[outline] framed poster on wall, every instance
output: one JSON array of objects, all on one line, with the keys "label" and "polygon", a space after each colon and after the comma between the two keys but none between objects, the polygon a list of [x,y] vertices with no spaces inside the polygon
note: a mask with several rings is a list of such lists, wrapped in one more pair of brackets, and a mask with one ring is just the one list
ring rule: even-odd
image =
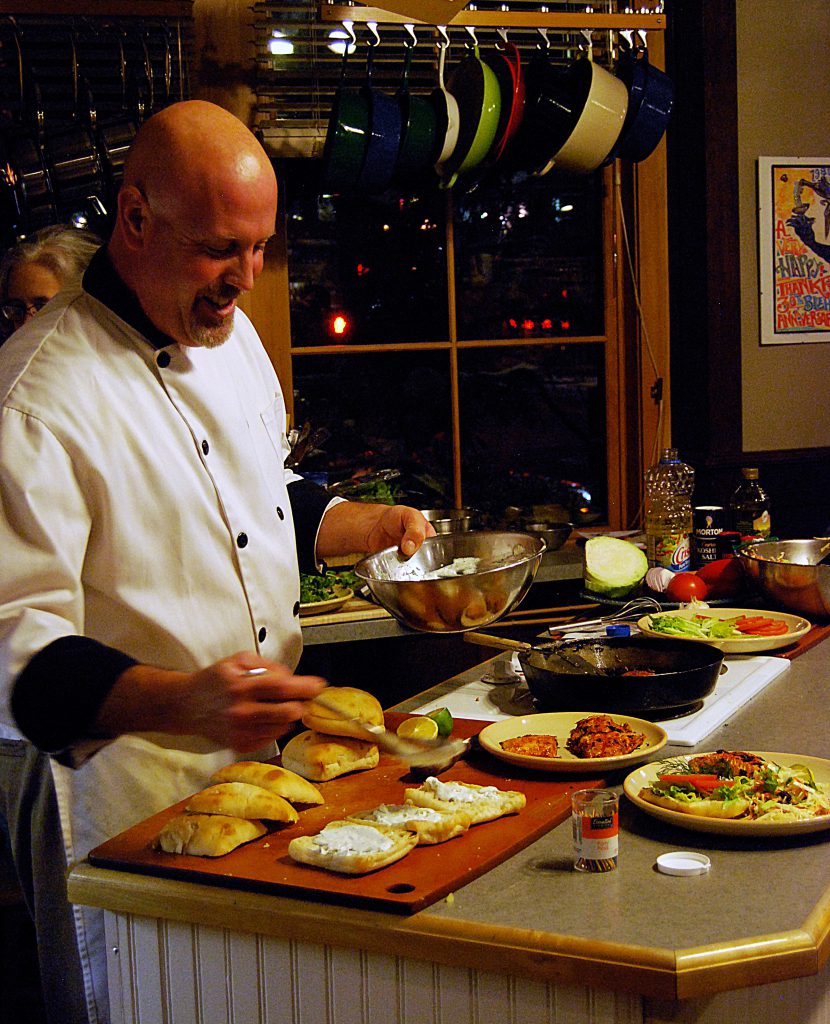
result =
[{"label": "framed poster on wall", "polygon": [[774,157],[758,157],[760,308],[760,342],[765,345],[830,342],[830,158]]}]

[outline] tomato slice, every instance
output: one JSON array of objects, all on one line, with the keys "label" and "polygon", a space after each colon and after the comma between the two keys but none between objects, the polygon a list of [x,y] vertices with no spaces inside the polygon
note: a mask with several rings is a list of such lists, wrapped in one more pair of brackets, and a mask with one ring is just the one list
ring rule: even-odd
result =
[{"label": "tomato slice", "polygon": [[701,774],[689,773],[687,774],[670,774],[659,776],[657,781],[662,784],[683,786],[687,785],[702,791],[710,792],[721,786],[732,784],[733,780],[721,778],[715,774]]}]

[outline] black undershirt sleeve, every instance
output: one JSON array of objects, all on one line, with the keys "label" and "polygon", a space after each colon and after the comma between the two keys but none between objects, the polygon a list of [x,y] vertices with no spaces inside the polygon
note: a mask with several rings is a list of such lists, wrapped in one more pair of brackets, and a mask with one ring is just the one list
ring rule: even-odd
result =
[{"label": "black undershirt sleeve", "polygon": [[38,748],[49,753],[55,753],[94,736],[94,722],[103,703],[118,677],[137,662],[126,654],[91,639],[79,636],[66,636],[53,641],[33,656],[16,680],[11,697],[11,710],[21,732]]},{"label": "black undershirt sleeve", "polygon": [[315,555],[316,536],[325,509],[332,499],[332,495],[318,484],[307,480],[300,480],[289,483],[287,488],[294,522],[299,569],[302,573],[317,573],[317,561]]}]

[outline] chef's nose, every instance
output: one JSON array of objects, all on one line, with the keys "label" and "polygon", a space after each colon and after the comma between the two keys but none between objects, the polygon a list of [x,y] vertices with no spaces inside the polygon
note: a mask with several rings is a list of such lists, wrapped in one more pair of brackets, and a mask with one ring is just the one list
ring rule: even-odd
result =
[{"label": "chef's nose", "polygon": [[262,255],[254,251],[247,251],[239,254],[226,276],[226,280],[242,291],[250,291],[254,286],[255,281],[262,268]]}]

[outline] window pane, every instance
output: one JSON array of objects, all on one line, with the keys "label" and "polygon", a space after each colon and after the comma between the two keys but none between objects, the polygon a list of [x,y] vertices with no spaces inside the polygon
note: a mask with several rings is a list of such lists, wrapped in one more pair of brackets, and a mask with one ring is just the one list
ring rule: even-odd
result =
[{"label": "window pane", "polygon": [[447,352],[410,352],[402,353],[388,352],[342,356],[295,357],[293,366],[295,421],[300,426],[308,420],[314,428],[325,427],[332,435],[323,444],[324,454],[303,460],[298,471],[302,473],[323,473],[322,482],[331,484],[348,479],[354,474],[392,469],[401,473],[389,483],[396,497],[424,508],[452,503],[450,378]]},{"label": "window pane", "polygon": [[442,195],[425,198],[375,197],[335,197],[304,194],[289,197],[287,211],[289,277],[292,341],[294,346],[444,341],[448,340],[445,241],[445,199]]},{"label": "window pane", "polygon": [[556,505],[574,521],[585,523],[605,517],[607,507],[604,354],[601,344],[464,350],[459,353],[459,376],[463,494],[465,503],[500,518],[510,506],[525,507]]},{"label": "window pane", "polygon": [[542,177],[482,186],[457,201],[455,223],[458,337],[464,340],[529,337],[594,335],[603,333],[602,174],[557,180],[552,173]]}]

